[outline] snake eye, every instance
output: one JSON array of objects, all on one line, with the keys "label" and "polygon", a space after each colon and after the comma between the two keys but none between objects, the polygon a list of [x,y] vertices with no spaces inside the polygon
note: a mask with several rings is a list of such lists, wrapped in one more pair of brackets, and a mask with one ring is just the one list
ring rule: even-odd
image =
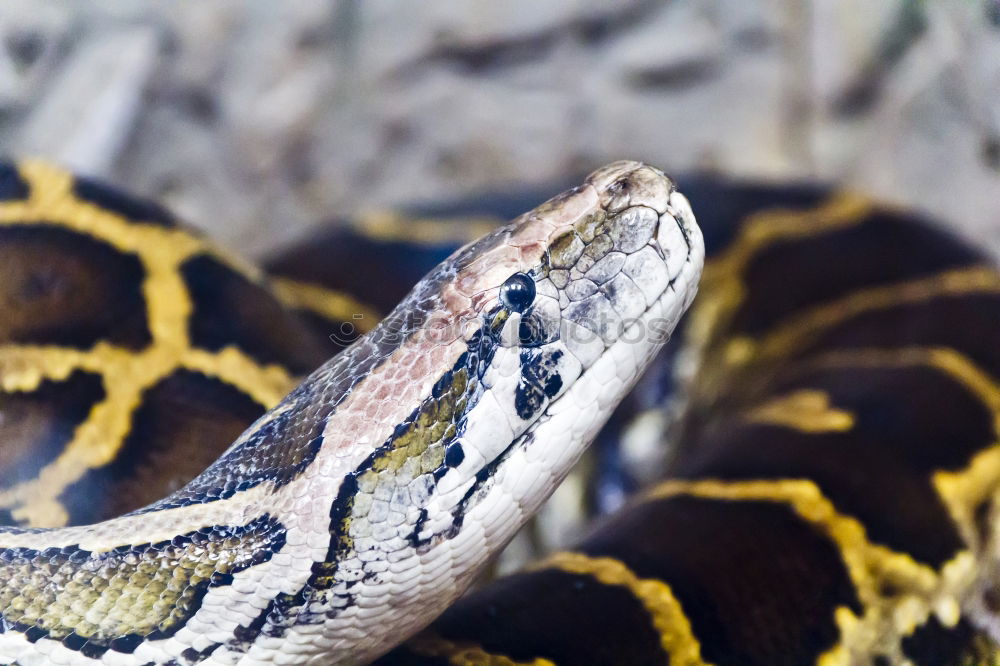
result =
[{"label": "snake eye", "polygon": [[524,273],[516,273],[506,280],[500,288],[500,299],[503,305],[511,311],[524,312],[534,301],[536,290],[534,280]]}]

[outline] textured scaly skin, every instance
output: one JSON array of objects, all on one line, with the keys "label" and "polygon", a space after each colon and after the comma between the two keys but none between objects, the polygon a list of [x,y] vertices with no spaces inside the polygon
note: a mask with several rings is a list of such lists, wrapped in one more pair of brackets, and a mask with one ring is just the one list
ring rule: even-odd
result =
[{"label": "textured scaly skin", "polygon": [[693,297],[703,255],[701,238],[687,202],[660,171],[637,163],[622,161],[595,172],[582,184],[460,251],[430,274],[377,328],[316,372],[240,437],[222,457],[181,490],[142,510],[96,525],[39,531],[9,528],[0,533],[0,660],[26,665],[44,663],[176,664],[361,663],[378,656],[428,623],[463,591],[490,556],[499,550],[556,486],[664,341]]}]

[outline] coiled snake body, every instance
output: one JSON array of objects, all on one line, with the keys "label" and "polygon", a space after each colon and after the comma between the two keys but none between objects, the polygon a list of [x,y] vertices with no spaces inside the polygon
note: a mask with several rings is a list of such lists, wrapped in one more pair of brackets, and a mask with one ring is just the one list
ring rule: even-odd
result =
[{"label": "coiled snake body", "polygon": [[[425,625],[461,593],[491,555],[504,545],[558,483],[662,344],[693,296],[703,257],[700,235],[686,201],[660,171],[637,163],[616,163],[596,172],[580,185],[453,255],[426,277],[380,325],[314,373],[255,423],[188,485],[149,505],[94,525],[44,529],[10,527],[0,533],[0,661],[26,665],[42,663],[364,663]],[[1,217],[4,230],[88,235],[137,260],[142,296],[148,302],[149,322],[123,322],[117,339],[96,339],[89,345],[13,344],[3,350],[0,380],[6,392],[25,392],[73,376],[77,382],[104,371],[104,394],[141,387],[120,421],[108,401],[97,401],[90,414],[105,413],[105,430],[80,437],[36,474],[6,491],[13,518],[35,524],[64,518],[49,482],[71,486],[87,469],[73,469],[74,455],[99,468],[115,429],[126,429],[133,401],[176,367],[208,377],[242,376],[251,397],[281,382],[273,368],[253,363],[238,345],[212,350],[192,348],[191,303],[176,282],[204,258],[226,265],[199,241],[139,210],[137,225],[87,199],[94,188],[41,165],[29,164],[9,176]],[[53,288],[21,258],[21,283],[48,296]],[[77,315],[84,324],[102,316],[83,309]],[[129,292],[134,286],[110,283],[106,288]],[[130,340],[130,325],[148,339]]]},{"label": "coiled snake body", "polygon": [[[816,185],[747,185],[696,175],[681,180],[711,252],[681,346],[668,347],[600,436],[596,489],[628,481],[627,451],[636,441],[672,451],[665,476],[569,548],[483,586],[449,606],[429,627],[375,661],[395,665],[750,664],[997,664],[997,502],[1000,480],[1000,358],[992,333],[1000,316],[1000,272],[981,254],[910,213]],[[502,298],[499,287],[546,253],[522,237],[513,242],[528,266],[486,261],[491,284],[470,320],[500,326],[497,338],[463,330],[456,347],[422,344],[414,331],[440,331],[399,313],[450,311],[439,298],[449,275],[389,319],[397,322],[335,362],[355,383],[328,415],[312,381],[240,441],[259,454],[253,465],[213,467],[200,484],[108,530],[3,533],[3,552],[0,663],[204,663],[362,660],[383,653],[443,607],[482,556],[523,518],[507,494],[547,488],[564,468],[579,452],[557,434],[595,365],[547,397],[546,380],[567,368],[530,360],[553,350],[544,320],[511,338],[513,320],[531,287],[516,277]],[[98,522],[156,501],[205,469],[242,428],[334,349],[324,336],[342,323],[363,329],[425,271],[448,255],[468,220],[527,209],[535,194],[487,198],[414,213],[434,220],[383,216],[311,241],[270,266],[282,278],[274,282],[177,228],[164,210],[49,167],[27,163],[0,176],[0,443],[0,517],[28,528]],[[358,397],[398,368],[405,381],[383,384],[423,394],[408,410],[404,394],[388,394],[383,438],[338,460],[331,443],[364,436],[367,430],[316,433],[318,423],[364,408]],[[602,274],[605,241],[587,227],[549,247],[549,275],[534,274],[538,304],[561,273],[550,261],[578,256],[575,275]],[[394,483],[418,470],[410,453],[437,465],[431,494],[409,492],[410,505],[428,508],[402,517],[403,548],[382,560],[365,547],[396,520],[402,497]],[[591,431],[639,363],[616,359],[615,388],[572,425]],[[469,436],[504,390],[509,398],[485,424],[523,423],[524,434],[490,432],[475,449]],[[600,286],[554,284],[573,304],[613,292],[614,277]],[[297,494],[320,463],[331,471],[325,492]],[[328,630],[357,647],[336,658],[319,638]],[[98,579],[117,613],[89,612]],[[589,193],[586,187],[541,209],[545,220]],[[367,307],[316,285],[316,280],[372,299]],[[530,424],[517,413],[522,378],[521,406],[541,411]],[[280,568],[301,572],[297,581],[264,573]],[[105,617],[127,629],[110,640]],[[295,505],[272,511],[275,499],[295,496]],[[609,231],[611,248],[633,241]],[[650,426],[681,413],[672,428]],[[461,374],[476,363],[494,370]]]}]

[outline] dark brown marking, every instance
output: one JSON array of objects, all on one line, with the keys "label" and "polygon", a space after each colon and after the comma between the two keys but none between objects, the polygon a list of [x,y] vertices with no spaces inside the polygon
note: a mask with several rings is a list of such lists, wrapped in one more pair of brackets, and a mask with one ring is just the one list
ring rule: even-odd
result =
[{"label": "dark brown marking", "polygon": [[288,366],[294,373],[302,374],[313,370],[337,351],[332,342],[318,337],[297,318],[289,313],[273,296],[212,257],[201,255],[186,261],[181,270],[194,304],[194,309],[189,324],[192,344],[215,352],[232,343],[262,363],[281,363]]},{"label": "dark brown marking", "polygon": [[[424,275],[447,257],[461,242],[445,243],[428,246],[402,242],[381,241],[365,237],[351,230],[341,228],[324,234],[290,250],[265,265],[269,273],[316,283],[357,295],[380,312],[389,312]],[[320,329],[329,334],[328,325]]]},{"label": "dark brown marking", "polygon": [[297,478],[312,462],[322,446],[322,433],[333,407],[312,393],[316,387],[307,383],[302,385],[285,399],[289,407],[249,433],[243,441],[217,459],[187,485],[152,505],[139,510],[144,512],[212,502],[229,498],[240,492],[268,482],[279,488]]},{"label": "dark brown marking", "polygon": [[853,586],[835,545],[785,506],[767,502],[735,502],[677,497],[638,505],[585,541],[578,550],[595,557],[607,555],[621,559],[638,577],[658,579],[668,584],[687,616],[707,662],[718,664],[797,664],[809,661],[836,642],[840,635],[833,620],[833,609],[841,605],[860,611]]},{"label": "dark brown marking", "polygon": [[976,662],[970,660],[976,636],[974,629],[964,620],[960,620],[955,627],[944,627],[933,614],[928,621],[916,629],[913,634],[902,639],[903,654],[915,664],[931,666],[967,666]]},{"label": "dark brown marking", "polygon": [[[0,393],[0,488],[9,487],[34,478],[41,468],[55,459],[71,439],[74,431],[87,417],[93,406],[105,396],[101,377],[77,370],[62,382],[43,381],[37,389],[29,393]],[[0,524],[12,524],[1,519]]]},{"label": "dark brown marking", "polygon": [[147,199],[132,196],[119,189],[111,187],[96,180],[84,177],[75,177],[73,184],[73,192],[79,199],[94,204],[103,209],[122,216],[132,223],[150,224],[165,227],[176,227],[177,223],[174,217],[164,208]]},{"label": "dark brown marking", "polygon": [[0,201],[10,201],[23,200],[28,198],[30,194],[30,189],[27,183],[20,175],[16,167],[13,163],[5,162],[0,162]]},{"label": "dark brown marking", "polygon": [[988,587],[982,594],[982,601],[985,608],[992,613],[996,614],[1000,613],[1000,590],[993,587]]},{"label": "dark brown marking", "polygon": [[4,313],[0,321],[0,342],[39,345],[58,345],[87,350],[100,340],[137,350],[149,345],[150,339],[142,290],[144,271],[138,257],[123,253],[91,237],[42,223],[29,226],[0,227],[0,310]]},{"label": "dark brown marking", "polygon": [[132,511],[155,501],[175,491],[207,468],[265,409],[234,387],[199,373],[179,370],[145,392],[142,403],[133,415],[132,428],[117,456],[109,465],[90,470],[59,498],[70,513],[70,524],[86,524],[100,521]]},{"label": "dark brown marking", "polygon": [[747,218],[757,213],[773,209],[803,210],[815,208],[827,200],[830,195],[829,187],[808,183],[798,183],[779,188],[754,182],[745,182],[721,179],[715,174],[704,173],[678,177],[678,190],[686,195],[697,215],[699,225],[704,235],[706,252],[711,256],[725,251]]},{"label": "dark brown marking", "polygon": [[721,417],[707,424],[704,437],[689,449],[690,454],[678,463],[677,474],[684,479],[715,478],[730,480],[805,478],[815,481],[840,512],[856,517],[865,525],[871,539],[938,568],[964,546],[949,515],[932,484],[931,475],[938,469],[958,470],[965,467],[973,455],[994,441],[992,414],[978,399],[950,377],[931,368],[868,368],[848,367],[818,370],[769,383],[769,394],[782,395],[803,388],[824,390],[830,397],[831,404],[854,415],[854,427],[844,432],[804,433],[791,428],[751,424],[738,417]]},{"label": "dark brown marking", "polygon": [[984,334],[995,329],[1000,319],[1000,294],[968,294],[966,295],[941,296],[927,302],[899,305],[860,314],[844,322],[828,328],[795,353],[794,357],[801,358],[824,351],[863,348],[888,348],[912,346],[952,348],[966,356],[986,372],[995,377],[1000,377],[1000,345],[984,344]]},{"label": "dark brown marking", "polygon": [[428,656],[413,650],[408,645],[404,645],[372,663],[372,666],[451,666],[452,662],[447,656]]},{"label": "dark brown marking", "polygon": [[882,284],[890,284],[929,276],[947,270],[975,264],[981,261],[981,256],[973,250],[913,217],[876,210],[863,223],[815,236],[807,236],[777,242],[759,251],[747,265],[743,278],[748,292],[732,322],[732,333],[760,336],[784,319],[808,308],[846,296],[860,289]]},{"label": "dark brown marking", "polygon": [[[508,576],[504,588],[489,587],[461,600],[447,611],[434,625],[434,631],[447,640],[478,645],[491,654],[501,654],[517,661],[545,658],[560,664],[592,664],[596,666],[622,664],[665,664],[669,659],[661,647],[659,634],[653,629],[650,616],[639,600],[623,587],[604,585],[591,576],[552,570],[542,570]],[[375,664],[415,663],[404,648],[388,655]]]}]

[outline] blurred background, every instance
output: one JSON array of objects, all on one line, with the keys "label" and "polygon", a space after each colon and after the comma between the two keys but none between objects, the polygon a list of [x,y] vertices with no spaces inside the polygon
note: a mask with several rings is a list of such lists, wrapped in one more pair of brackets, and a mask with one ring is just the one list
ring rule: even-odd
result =
[{"label": "blurred background", "polygon": [[325,221],[411,204],[566,179],[613,158],[643,158],[673,173],[703,168],[760,180],[824,179],[930,211],[1000,254],[1000,4],[995,0],[615,0],[389,2],[384,0],[212,2],[5,0],[0,10],[0,147],[6,155],[47,157],[159,200],[233,248],[256,257],[304,237]]}]

